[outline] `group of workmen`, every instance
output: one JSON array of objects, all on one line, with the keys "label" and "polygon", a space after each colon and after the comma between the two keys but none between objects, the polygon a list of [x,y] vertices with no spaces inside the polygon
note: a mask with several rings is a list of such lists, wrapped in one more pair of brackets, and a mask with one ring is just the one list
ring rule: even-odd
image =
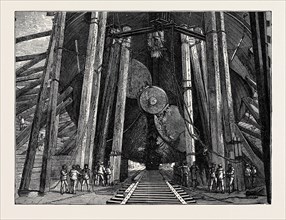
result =
[{"label": "group of workmen", "polygon": [[[112,168],[109,161],[105,167],[103,163],[104,162],[97,162],[95,168],[92,172],[89,168],[88,164],[85,164],[83,169],[78,165],[72,165],[72,167],[69,172],[67,166],[68,165],[63,165],[61,170],[60,173],[60,192],[61,194],[68,193],[76,194],[76,191],[80,184],[80,188],[82,192],[83,190],[83,186],[86,185],[87,192],[88,191],[90,191],[90,185],[97,186],[106,186],[106,185],[110,186],[111,184],[111,178]],[[90,183],[91,178],[92,179],[92,183]],[[69,184],[68,182],[69,179]]]},{"label": "group of workmen", "polygon": [[[229,193],[233,192],[234,188],[235,170],[232,164],[229,163],[226,173],[221,163],[217,167],[215,163],[213,163],[209,166],[208,173],[208,190],[211,192],[220,192],[225,193],[226,187]],[[190,185],[195,188],[198,186],[199,168],[194,161],[190,168],[185,161],[180,167],[177,163],[173,168],[174,170],[174,182],[178,182],[184,186],[188,187],[190,183]],[[246,189],[254,188],[255,184],[255,180],[257,176],[257,171],[254,165],[245,164],[244,176],[245,178],[245,185]]]}]

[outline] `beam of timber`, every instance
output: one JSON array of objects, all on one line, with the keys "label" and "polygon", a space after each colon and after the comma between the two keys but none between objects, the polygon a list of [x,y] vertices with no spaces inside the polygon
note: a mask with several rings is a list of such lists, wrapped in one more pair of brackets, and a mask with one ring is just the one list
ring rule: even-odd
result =
[{"label": "beam of timber", "polygon": [[99,12],[99,18],[98,37],[96,55],[94,66],[95,69],[93,75],[93,83],[92,88],[90,112],[88,125],[89,127],[87,131],[87,141],[86,156],[85,161],[87,161],[90,168],[92,167],[93,159],[94,142],[95,134],[96,131],[98,106],[100,92],[100,88],[101,76],[103,59],[103,55],[105,43],[106,24],[107,18],[107,12]]},{"label": "beam of timber", "polygon": [[[39,86],[43,80],[44,79],[40,79],[31,83],[29,84],[31,85],[25,86],[26,87],[20,89],[16,91],[16,99],[22,95],[26,93],[31,90],[37,86]],[[39,89],[39,93],[41,90],[42,89]]]},{"label": "beam of timber", "polygon": [[64,143],[62,149],[61,148],[58,152],[57,151],[55,155],[65,155],[69,153],[71,149],[70,147],[74,144],[71,143],[74,143],[75,144],[77,133],[76,129],[75,131],[74,131],[70,134],[70,138],[65,142]]},{"label": "beam of timber", "polygon": [[254,81],[253,79],[252,79],[248,76],[246,76],[245,79],[251,87],[255,90],[257,90],[257,85]]},{"label": "beam of timber", "polygon": [[20,75],[31,67],[38,63],[46,58],[46,55],[42,55],[38,57],[33,59],[26,63],[21,67],[19,67],[16,71],[16,75],[17,77],[20,76]]},{"label": "beam of timber", "polygon": [[16,116],[27,110],[31,108],[37,104],[37,100],[35,99],[33,100],[27,102],[27,103],[20,105],[18,104],[20,103],[16,103]]},{"label": "beam of timber", "polygon": [[51,156],[56,147],[57,141],[58,124],[59,120],[58,116],[56,114],[56,109],[57,105],[59,81],[61,68],[62,53],[62,49],[64,41],[65,22],[66,18],[66,12],[58,12],[57,17],[55,31],[56,48],[55,61],[54,59],[55,70],[51,74],[51,88],[49,98],[49,102],[47,114],[47,121],[46,130],[45,143],[42,161],[42,166],[40,178],[40,185],[39,190],[42,194],[45,191],[46,187],[50,185],[51,163]]},{"label": "beam of timber", "polygon": [[[108,133],[108,129],[112,110],[113,106],[114,98],[116,90],[116,86],[118,78],[118,73],[120,56],[121,44],[121,39],[113,39],[113,40],[110,47],[110,52],[108,60],[108,64],[105,81],[102,101],[100,112],[99,114],[101,115],[99,122],[98,120],[99,125],[97,128],[96,136],[97,142],[97,146],[95,156],[96,161],[104,162],[106,145],[106,141]],[[107,38],[107,41],[112,40],[111,38]],[[115,29],[112,31],[116,32],[119,31]]]},{"label": "beam of timber", "polygon": [[[131,37],[123,39],[120,60],[119,75],[117,87],[118,90],[117,93],[116,105],[114,127],[113,135],[112,150],[110,158],[111,166],[113,167],[112,174],[112,182],[115,183],[120,181],[121,154],[122,152],[123,132],[124,126],[125,112],[125,108],[127,88],[127,84],[128,74],[130,59],[130,52],[129,50],[131,42]],[[127,26],[123,28],[123,31],[129,31],[132,29]]]},{"label": "beam of timber", "polygon": [[[235,159],[234,145],[230,144],[235,137],[235,129],[234,127],[235,123],[235,119],[233,107],[232,90],[231,86],[230,71],[228,54],[227,47],[227,43],[225,25],[224,12],[216,12],[216,21],[218,34],[219,59],[220,81],[221,85],[222,101],[223,106],[222,110],[223,114],[224,139],[227,156],[232,159]],[[240,191],[245,190],[244,183],[244,176],[242,164],[238,165],[234,164],[232,165],[236,167],[236,175],[237,177],[234,183],[236,189]]]},{"label": "beam of timber", "polygon": [[245,115],[241,120],[241,122],[250,124],[256,128],[260,130],[261,130],[261,127],[256,121],[251,114],[247,113],[245,113]]},{"label": "beam of timber", "polygon": [[246,106],[249,111],[249,113],[253,116],[257,123],[261,125],[260,117],[259,116],[259,112],[254,110],[256,109],[254,108],[253,107],[251,102],[248,102],[251,100],[243,98],[242,100],[243,102]]},{"label": "beam of timber", "polygon": [[257,156],[262,162],[263,160],[263,154],[262,152],[253,142],[247,135],[247,134],[242,131],[242,135],[243,134],[245,138],[252,150]]},{"label": "beam of timber", "polygon": [[62,131],[66,129],[64,128],[66,128],[73,123],[70,119],[69,121],[66,121],[63,125],[62,124],[58,130],[58,136],[60,136]]},{"label": "beam of timber", "polygon": [[[33,106],[33,107],[27,110],[20,114],[22,118],[23,116],[24,120],[25,118],[31,116],[29,115],[34,114],[36,106]],[[37,96],[34,98],[37,99]]]},{"label": "beam of timber", "polygon": [[249,103],[254,106],[259,110],[259,108],[257,100],[255,100],[249,97],[244,97],[246,98],[242,98],[244,99]]},{"label": "beam of timber", "polygon": [[[45,101],[46,92],[48,84],[49,77],[52,70],[52,66],[54,57],[55,43],[54,37],[52,33],[49,44],[48,49],[48,54],[49,54],[46,60],[46,67],[43,75],[43,79],[40,88],[38,98],[38,102],[35,109],[34,118],[31,127],[31,131],[27,152],[26,157],[22,174],[21,181],[18,193],[21,195],[21,192],[29,190],[30,183],[31,179],[32,171],[34,163],[36,152],[38,145],[38,140],[40,128],[41,126],[42,114],[45,104],[44,99]],[[16,97],[20,96],[16,93]],[[54,30],[54,25],[53,27],[53,32]]]},{"label": "beam of timber", "polygon": [[97,45],[98,27],[98,12],[91,12],[91,20],[95,22],[90,24],[88,41],[87,43],[87,47],[85,67],[81,96],[80,111],[79,115],[78,124],[76,146],[77,146],[76,163],[83,167],[85,163],[85,154],[87,142],[88,125],[88,121],[90,112],[91,97],[92,93],[92,87],[94,70],[94,66],[96,54]]},{"label": "beam of timber", "polygon": [[[16,138],[16,149],[19,149],[24,144],[28,141],[29,137],[29,136],[31,132],[32,125],[31,124],[25,128]],[[60,103],[57,107],[57,115],[61,113],[62,110],[70,104],[72,103],[72,99],[70,98],[69,98],[64,102]],[[45,126],[47,118],[47,110],[44,110],[43,114],[42,112],[42,117],[40,125],[40,129],[41,129]]]},{"label": "beam of timber", "polygon": [[[202,72],[204,87],[205,95],[208,102],[208,77],[207,68],[206,51],[206,45],[205,41],[201,41],[200,45],[201,49],[201,55],[202,65],[202,69],[201,67],[202,71],[200,72]],[[203,34],[203,32],[204,31],[200,30],[201,34]]]},{"label": "beam of timber", "polygon": [[17,77],[16,79],[16,83],[19,82],[25,81],[32,80],[40,79],[41,78],[43,74],[40,72],[41,73],[37,73],[26,76]]},{"label": "beam of timber", "polygon": [[28,60],[32,60],[32,59],[40,57],[44,55],[45,56],[47,56],[47,53],[45,52],[43,53],[35,54],[20,56],[16,57],[16,62],[26,61]]},{"label": "beam of timber", "polygon": [[[222,103],[221,96],[220,73],[219,67],[218,48],[218,44],[216,24],[216,19],[215,12],[204,12],[205,19],[206,43],[207,59],[208,81],[208,94],[210,121],[211,147],[213,151],[222,156],[224,156],[225,149],[224,148],[223,132],[222,127]],[[215,154],[212,154],[212,162],[217,164],[221,164],[224,168],[225,162],[223,158]]]},{"label": "beam of timber", "polygon": [[16,38],[16,43],[20,43],[21,42],[30,40],[43,37],[50,36],[52,34],[52,30],[47,31],[38,33],[25,36]]},{"label": "beam of timber", "polygon": [[20,77],[25,76],[26,76],[40,72],[44,70],[45,68],[45,66],[41,66],[39,67],[31,68],[20,74]]},{"label": "beam of timber", "polygon": [[[197,93],[199,105],[200,113],[201,120],[203,125],[203,130],[206,143],[209,143],[210,138],[209,125],[209,118],[208,105],[207,98],[206,93],[207,95],[207,90],[205,87],[204,80],[203,78],[205,77],[200,65],[200,62],[198,53],[197,49],[197,45],[192,45],[191,48],[191,61],[194,72],[194,79],[195,83],[194,83]],[[205,58],[201,60],[203,61],[201,62],[206,62]],[[206,63],[202,65],[206,68]],[[193,39],[194,43],[195,39]],[[207,69],[203,70],[206,71],[206,70]]]},{"label": "beam of timber", "polygon": [[74,125],[73,125],[69,127],[65,127],[67,128],[62,131],[58,133],[58,137],[61,138],[67,136],[71,131],[76,130],[76,126]]},{"label": "beam of timber", "polygon": [[239,126],[240,130],[256,138],[261,139],[261,134],[258,132],[256,132],[243,125],[240,123],[239,125],[238,123],[238,128]]},{"label": "beam of timber", "polygon": [[24,81],[16,82],[16,86],[19,87],[24,87],[29,86],[35,82],[36,83],[40,83],[41,82],[41,78],[39,78],[37,79],[30,80]]},{"label": "beam of timber", "polygon": [[188,89],[192,87],[192,79],[191,66],[190,55],[191,57],[190,50],[190,44],[194,44],[194,39],[187,36],[188,35],[181,34],[181,43],[182,65],[182,69],[183,87],[185,88],[184,93],[184,101],[186,105],[186,108],[184,108],[184,116],[187,120],[191,122],[192,123],[186,123],[185,132],[185,136],[186,156],[186,160],[188,164],[188,166],[192,166],[196,159],[194,154],[195,152],[195,141],[193,137],[190,135],[194,133],[193,122],[193,106],[192,89]]}]

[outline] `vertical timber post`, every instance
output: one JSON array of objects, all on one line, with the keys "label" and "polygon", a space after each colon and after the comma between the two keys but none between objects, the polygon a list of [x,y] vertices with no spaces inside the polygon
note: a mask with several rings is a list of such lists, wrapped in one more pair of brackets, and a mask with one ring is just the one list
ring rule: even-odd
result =
[{"label": "vertical timber post", "polygon": [[107,16],[107,12],[99,12],[99,23],[98,32],[97,51],[95,59],[94,67],[93,80],[92,90],[91,103],[91,109],[89,119],[89,123],[88,125],[89,127],[87,136],[86,161],[88,161],[89,167],[90,169],[92,166],[93,156],[94,142],[97,120],[98,105],[100,90],[101,75],[103,58],[104,45],[105,41],[106,22]]},{"label": "vertical timber post", "polygon": [[250,12],[250,18],[252,37],[253,47],[255,66],[257,85],[258,98],[259,108],[259,114],[261,122],[261,136],[263,155],[264,168],[267,198],[268,203],[271,204],[272,197],[271,182],[271,123],[271,90],[270,71],[270,67],[268,61],[268,51],[266,39],[266,29],[265,12]]},{"label": "vertical timber post", "polygon": [[[221,89],[223,104],[223,116],[224,134],[225,146],[227,153],[227,157],[233,159],[239,159],[235,157],[234,146],[233,141],[235,138],[235,119],[234,115],[232,94],[231,85],[229,66],[229,60],[228,56],[226,35],[225,31],[224,14],[223,12],[216,12],[217,26],[218,35],[219,57],[219,64],[221,83]],[[244,178],[243,171],[241,162],[233,165],[235,168],[236,175],[235,184],[235,188],[240,191],[244,190]]]},{"label": "vertical timber post", "polygon": [[[97,144],[97,148],[95,148],[95,156],[96,162],[102,162],[104,161],[106,146],[107,145],[106,140],[108,135],[108,131],[110,119],[113,107],[114,99],[116,91],[116,86],[118,78],[118,73],[120,57],[121,45],[121,39],[110,39],[112,40],[108,62],[107,75],[105,79],[104,89],[100,111],[100,117],[98,121],[98,124],[96,132]],[[115,33],[120,31],[117,29],[111,29],[111,32]]]},{"label": "vertical timber post", "polygon": [[50,39],[48,50],[48,55],[46,61],[43,77],[42,83],[40,87],[37,103],[32,124],[31,127],[31,131],[28,146],[26,157],[23,170],[19,189],[18,193],[20,196],[22,192],[29,190],[31,178],[36,152],[38,145],[38,140],[40,129],[41,129],[42,113],[45,107],[45,101],[47,93],[47,89],[51,72],[53,67],[54,52],[56,45],[55,34],[55,30],[57,15],[54,19],[53,30]]},{"label": "vertical timber post", "polygon": [[221,164],[225,168],[224,153],[224,146],[222,124],[222,107],[220,79],[218,49],[218,44],[216,23],[216,19],[215,12],[204,12],[205,20],[206,42],[207,60],[208,82],[208,94],[210,121],[211,144],[213,153],[212,154],[212,162],[217,164]]},{"label": "vertical timber post", "polygon": [[186,148],[186,159],[189,167],[190,166],[195,162],[195,158],[196,159],[194,154],[195,152],[195,142],[194,138],[189,133],[194,134],[194,129],[192,124],[193,122],[193,107],[192,92],[191,71],[190,50],[190,44],[192,43],[192,39],[188,36],[183,34],[181,34],[181,38],[182,46],[181,44],[182,60],[182,71],[183,77],[184,97],[184,101],[186,106],[184,109],[184,116],[190,123],[186,122],[185,134]]},{"label": "vertical timber post", "polygon": [[91,12],[91,22],[89,30],[89,35],[87,44],[87,48],[85,66],[83,82],[82,88],[80,108],[80,112],[78,122],[77,134],[76,145],[77,149],[76,158],[76,163],[83,167],[85,162],[85,154],[87,142],[88,119],[89,119],[92,88],[94,70],[94,66],[96,53],[97,42],[98,28],[98,12]]},{"label": "vertical timber post", "polygon": [[[207,90],[205,87],[203,74],[202,69],[200,63],[197,47],[197,44],[194,43],[190,46],[191,54],[191,61],[194,72],[194,84],[196,88],[198,100],[201,119],[203,126],[203,130],[206,143],[209,143],[209,118],[208,105],[207,98],[206,93],[207,95]],[[191,38],[193,43],[194,41],[195,42],[195,38]],[[202,59],[202,62],[205,62],[205,59]],[[207,64],[203,64],[204,67]]]},{"label": "vertical timber post", "polygon": [[46,131],[45,144],[42,161],[42,168],[40,178],[40,186],[39,190],[41,194],[45,191],[46,187],[50,183],[51,167],[51,155],[52,157],[51,151],[55,149],[57,142],[56,143],[57,138],[58,122],[56,112],[58,93],[59,80],[61,67],[62,52],[62,48],[64,40],[64,32],[65,28],[66,12],[58,12],[58,19],[56,25],[56,32],[55,39],[57,43],[55,58],[54,62],[55,68],[51,75],[51,86],[49,98],[49,102],[47,114],[47,120]]},{"label": "vertical timber post", "polygon": [[[112,151],[110,157],[111,166],[113,167],[112,174],[112,182],[115,183],[120,181],[121,154],[122,152],[123,133],[124,125],[125,113],[125,109],[127,86],[128,75],[130,59],[130,51],[131,37],[128,37],[124,39],[123,38],[120,60],[119,76],[117,88],[118,88],[117,94],[116,105],[114,125],[114,129],[112,147]],[[123,28],[123,31],[128,31],[132,29],[127,26]]]}]

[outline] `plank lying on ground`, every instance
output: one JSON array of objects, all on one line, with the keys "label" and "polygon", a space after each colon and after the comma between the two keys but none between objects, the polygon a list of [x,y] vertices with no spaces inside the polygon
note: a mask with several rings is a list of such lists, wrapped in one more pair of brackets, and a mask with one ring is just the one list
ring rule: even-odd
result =
[{"label": "plank lying on ground", "polygon": [[34,60],[31,60],[23,65],[23,66],[18,68],[16,71],[16,76],[20,76],[20,74],[24,72],[30,68],[31,67],[38,63],[46,58],[46,55],[42,55],[38,57],[33,59]]},{"label": "plank lying on ground", "polygon": [[48,31],[42,32],[34,34],[29,35],[16,38],[16,43],[20,43],[21,42],[30,40],[43,37],[50,36],[52,32],[52,30],[50,30]]},{"label": "plank lying on ground", "polygon": [[26,61],[28,60],[32,60],[32,59],[40,57],[45,55],[46,56],[47,56],[47,52],[43,52],[45,53],[31,54],[32,55],[17,56],[16,58],[16,62]]}]

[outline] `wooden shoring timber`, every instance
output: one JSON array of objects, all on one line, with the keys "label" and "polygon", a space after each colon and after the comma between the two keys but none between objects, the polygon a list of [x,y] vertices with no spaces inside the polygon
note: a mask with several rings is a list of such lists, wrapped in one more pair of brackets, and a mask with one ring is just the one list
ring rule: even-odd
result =
[{"label": "wooden shoring timber", "polygon": [[[210,118],[209,116],[210,124],[211,145],[213,151],[222,156],[224,156],[225,152],[224,145],[222,123],[222,99],[221,95],[220,74],[219,66],[218,49],[218,43],[216,23],[216,17],[215,12],[205,12],[204,15],[205,20],[206,42],[207,60],[208,82],[208,92],[209,110]],[[221,157],[217,156],[216,154],[212,154],[212,161],[217,164],[221,164],[224,168],[225,160]]]},{"label": "wooden shoring timber", "polygon": [[43,37],[50,36],[52,34],[52,30],[48,30],[50,31],[46,31],[34,34],[29,35],[16,38],[16,44],[21,42],[30,40]]},{"label": "wooden shoring timber", "polygon": [[[199,57],[196,45],[192,45],[194,46],[191,46],[191,61],[194,72],[194,79],[195,83],[194,83],[198,96],[198,98],[200,113],[201,120],[203,124],[203,129],[205,140],[208,144],[210,140],[209,123],[209,113],[208,108],[207,95],[206,97],[207,92],[206,88],[204,84],[204,74],[200,65]],[[205,58],[202,62],[206,62]]]},{"label": "wooden shoring timber", "polygon": [[[29,139],[28,147],[26,157],[22,174],[21,181],[19,189],[19,195],[21,195],[21,192],[29,190],[30,183],[36,152],[38,145],[38,141],[39,133],[41,128],[42,114],[45,106],[46,92],[51,71],[53,66],[54,54],[56,46],[56,42],[54,34],[55,28],[54,24],[52,35],[49,42],[48,51],[48,56],[46,60],[45,68],[41,85],[39,91],[38,100],[35,111],[33,121],[31,127],[31,133]],[[19,94],[16,93],[16,97],[17,97],[24,93],[23,91]]]},{"label": "wooden shoring timber", "polygon": [[107,21],[107,12],[99,12],[99,18],[98,37],[96,55],[94,66],[95,69],[93,75],[93,81],[91,99],[91,108],[90,112],[89,119],[87,134],[87,141],[86,156],[85,160],[88,161],[89,166],[91,169],[93,160],[94,141],[97,123],[98,107],[100,91],[101,76],[102,70],[103,56],[105,44],[106,23]]},{"label": "wooden shoring timber", "polygon": [[70,138],[65,142],[64,143],[62,149],[61,149],[57,152],[54,154],[58,156],[59,155],[68,155],[71,151],[73,147],[74,146],[75,146],[76,139],[77,135],[77,130],[73,131],[70,135]]},{"label": "wooden shoring timber", "polygon": [[258,156],[254,153],[252,149],[249,145],[249,144],[245,138],[245,137],[242,132],[236,124],[235,127],[235,131],[238,137],[239,137],[243,144],[242,151],[245,154],[249,155],[249,157],[254,164],[254,165],[260,169],[262,173],[264,172],[263,169],[263,163]]},{"label": "wooden shoring timber", "polygon": [[29,95],[25,95],[21,96],[16,99],[16,102],[29,101],[30,100],[37,99],[38,94],[31,94]]},{"label": "wooden shoring timber", "polygon": [[42,77],[43,73],[41,72],[37,73],[36,73],[26,76],[17,77],[16,79],[16,83],[25,81],[32,80],[40,79]]},{"label": "wooden shoring timber", "polygon": [[41,81],[41,78],[38,78],[36,79],[24,81],[16,82],[16,86],[19,87],[24,87],[29,86],[35,82],[35,83],[39,83],[40,85]]},{"label": "wooden shoring timber", "polygon": [[[22,115],[20,116],[24,118],[24,119],[28,117],[32,114],[34,114],[36,106],[36,105],[31,108],[25,111],[18,115]],[[38,97],[34,98],[37,99],[37,98]]]},{"label": "wooden shoring timber", "polygon": [[242,100],[243,102],[246,106],[249,111],[249,112],[254,118],[259,125],[261,125],[261,123],[259,115],[259,111],[257,108],[257,112],[255,109],[253,104],[251,103],[253,102],[248,102],[251,100],[243,98]]},{"label": "wooden shoring timber", "polygon": [[[34,82],[30,83],[30,85],[26,86],[25,87],[18,90],[16,90],[16,99],[22,95],[28,92],[34,88],[40,85],[43,80],[41,79],[38,80]],[[39,89],[39,93],[41,90],[42,89]]]},{"label": "wooden shoring timber", "polygon": [[241,120],[241,122],[245,123],[249,123],[250,124],[256,128],[260,130],[261,128],[261,127],[256,121],[251,114],[247,113],[246,112],[244,116]]},{"label": "wooden shoring timber", "polygon": [[247,135],[247,134],[242,131],[242,135],[243,134],[245,138],[252,150],[262,162],[263,160],[263,153],[259,148],[259,146],[258,148],[254,142],[253,144],[253,142]]},{"label": "wooden shoring timber", "polygon": [[[32,124],[30,124],[17,136],[16,141],[16,149],[18,149],[21,147],[28,141],[30,133],[31,133]],[[61,113],[63,113],[61,112],[66,109],[64,108],[71,104],[73,100],[70,98],[69,98],[64,102],[60,103],[57,107],[57,115]],[[43,114],[41,121],[40,128],[41,129],[45,126],[47,118],[47,111],[44,111]]]},{"label": "wooden shoring timber", "polygon": [[22,77],[37,73],[43,71],[45,68],[45,66],[41,66],[39,67],[31,68],[20,74],[20,77]]},{"label": "wooden shoring timber", "polygon": [[[200,43],[201,59],[202,63],[202,67],[201,69],[204,86],[205,95],[208,102],[208,77],[207,68],[206,51],[206,43],[205,41],[201,41]],[[202,35],[203,33],[203,31],[198,28],[200,31]]]},{"label": "wooden shoring timber", "polygon": [[90,24],[89,31],[89,35],[87,43],[86,59],[85,64],[81,97],[80,110],[78,122],[77,136],[76,145],[78,149],[76,156],[76,163],[83,167],[85,163],[85,154],[87,142],[88,125],[88,121],[90,112],[91,97],[92,93],[92,88],[94,69],[94,65],[96,54],[97,45],[98,31],[98,12],[91,12],[91,20],[94,21]]},{"label": "wooden shoring timber", "polygon": [[[110,52],[108,60],[108,65],[106,75],[105,84],[104,86],[102,102],[100,112],[101,117],[100,117],[98,122],[100,126],[97,126],[97,134],[96,136],[97,140],[96,157],[96,161],[104,162],[106,145],[106,141],[108,133],[108,129],[112,110],[118,77],[120,55],[121,45],[121,41],[117,39],[113,39],[110,48]],[[112,39],[108,37],[107,41]],[[118,32],[118,30],[114,30],[114,32]]]},{"label": "wooden shoring timber", "polygon": [[258,101],[254,99],[253,99],[250,97],[245,97],[244,99],[250,104],[254,106],[259,110],[259,108]]},{"label": "wooden shoring timber", "polygon": [[60,136],[62,131],[73,123],[70,119],[69,121],[66,121],[59,127],[58,132],[58,136]]},{"label": "wooden shoring timber", "polygon": [[[216,19],[218,35],[219,59],[219,65],[220,77],[222,100],[222,113],[224,141],[225,145],[226,153],[228,158],[235,159],[235,148],[234,144],[231,144],[235,138],[235,127],[234,129],[235,122],[235,118],[233,104],[233,98],[232,94],[231,81],[229,61],[227,46],[227,38],[225,28],[225,20],[223,12],[216,12]],[[235,168],[237,177],[234,182],[234,187],[239,191],[245,190],[244,178],[244,174],[242,164],[232,164]]]},{"label": "wooden shoring timber", "polygon": [[250,86],[255,90],[257,90],[257,85],[255,81],[248,76],[246,76],[245,79]]},{"label": "wooden shoring timber", "polygon": [[31,54],[32,55],[17,56],[16,58],[16,62],[27,61],[27,60],[31,60],[35,58],[37,58],[43,56],[47,56],[47,52],[43,52],[45,53]]},{"label": "wooden shoring timber", "polygon": [[37,104],[37,99],[33,99],[33,100],[28,101],[24,101],[26,102],[22,104],[20,103],[16,103],[16,116],[18,116],[20,114],[33,107]]},{"label": "wooden shoring timber", "polygon": [[184,108],[184,116],[187,120],[191,122],[192,123],[186,123],[185,126],[185,136],[186,156],[186,160],[188,164],[188,166],[192,166],[196,159],[194,154],[195,152],[195,141],[193,137],[190,135],[194,133],[193,120],[193,97],[192,90],[188,88],[192,88],[192,82],[191,61],[190,44],[194,44],[195,40],[195,39],[183,34],[181,34],[181,43],[182,65],[182,69],[183,87],[185,88],[184,97],[184,101],[186,105],[186,108]]},{"label": "wooden shoring timber", "polygon": [[42,194],[44,192],[47,185],[50,189],[51,162],[51,156],[56,148],[57,140],[58,127],[59,117],[57,117],[56,111],[58,99],[59,80],[60,76],[62,55],[62,51],[64,40],[65,27],[66,17],[66,12],[59,12],[57,15],[55,29],[56,51],[54,55],[54,62],[55,68],[51,75],[51,86],[49,97],[49,103],[47,113],[47,120],[45,142],[43,155],[42,162],[42,168],[40,178],[40,185],[39,190]]},{"label": "wooden shoring timber", "polygon": [[73,126],[65,127],[65,129],[60,132],[58,132],[58,137],[60,138],[65,137],[72,131],[77,130],[76,126],[75,125],[71,125]]},{"label": "wooden shoring timber", "polygon": [[248,127],[244,125],[246,123],[241,124],[243,123],[239,123],[238,126],[240,129],[242,131],[256,138],[261,139],[261,135],[260,132],[255,131]]},{"label": "wooden shoring timber", "polygon": [[[124,39],[123,38],[120,60],[119,74],[117,86],[117,93],[116,104],[114,124],[112,150],[110,158],[111,166],[113,167],[112,174],[112,182],[120,181],[121,161],[121,157],[123,137],[124,124],[125,114],[125,109],[126,99],[127,87],[128,73],[130,62],[130,52],[129,50],[131,42],[131,37],[128,37]],[[129,31],[132,29],[129,26],[123,27],[123,31]]]},{"label": "wooden shoring timber", "polygon": [[46,58],[46,55],[40,55],[42,56],[38,56],[38,57],[33,59],[26,63],[21,67],[19,67],[16,71],[16,75],[17,77],[20,76],[20,75],[31,67],[38,63]]}]

